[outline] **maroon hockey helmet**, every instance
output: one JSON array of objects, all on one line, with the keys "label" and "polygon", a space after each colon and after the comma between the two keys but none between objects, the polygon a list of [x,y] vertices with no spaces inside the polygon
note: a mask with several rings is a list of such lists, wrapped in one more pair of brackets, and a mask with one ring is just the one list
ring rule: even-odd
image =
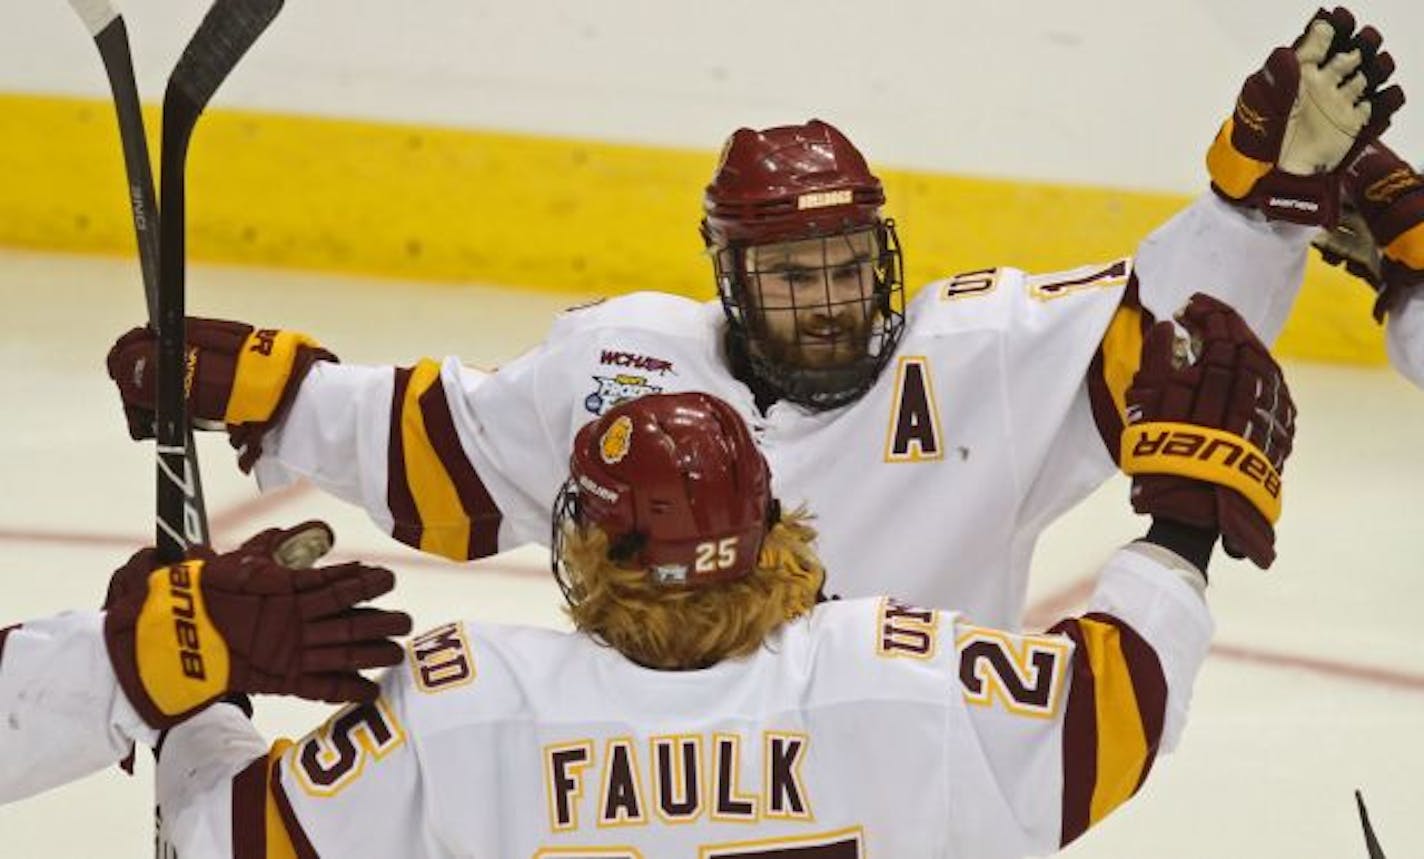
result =
[{"label": "maroon hockey helmet", "polygon": [[[857,148],[836,128],[815,118],[802,125],[737,130],[726,142],[716,171],[705,192],[701,233],[713,261],[718,292],[728,321],[733,368],[744,367],[760,390],[814,409],[836,408],[855,400],[872,385],[898,343],[904,320],[903,262],[894,222],[881,216],[886,193]],[[813,366],[795,361],[801,342],[774,331],[770,315],[794,314],[796,339],[804,327],[825,328],[818,320],[853,314],[862,340],[846,351],[846,360]],[[798,263],[801,281],[825,285],[820,295],[798,293],[788,305],[769,298],[763,281],[786,267],[760,272],[752,248],[766,245],[819,240],[819,253]],[[865,260],[857,291],[832,295],[830,283],[851,256]]]},{"label": "maroon hockey helmet", "polygon": [[720,162],[704,197],[703,239],[708,246],[731,246],[739,243],[752,244],[820,237],[878,225],[885,196],[880,180],[871,173],[863,156],[839,130],[815,118],[804,125],[774,127],[759,131],[747,128],[737,129],[723,147]]},{"label": "maroon hockey helmet", "polygon": [[743,419],[726,402],[704,393],[651,394],[619,404],[578,432],[570,460],[570,474],[554,510],[554,572],[567,597],[573,597],[559,556],[566,523],[597,527],[609,537],[609,558],[620,565],[645,567],[652,582],[672,586],[698,586],[744,578],[755,568],[763,539],[776,515],[770,488],[769,470]]}]

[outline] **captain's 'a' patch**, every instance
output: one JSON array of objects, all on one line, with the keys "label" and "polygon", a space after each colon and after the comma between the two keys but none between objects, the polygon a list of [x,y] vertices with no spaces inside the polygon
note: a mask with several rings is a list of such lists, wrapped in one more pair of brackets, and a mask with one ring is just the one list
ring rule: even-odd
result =
[{"label": "captain's 'a' patch", "polygon": [[897,363],[895,387],[886,439],[884,459],[888,462],[917,462],[943,459],[943,447],[939,419],[934,399],[928,359],[924,356],[900,356]]}]

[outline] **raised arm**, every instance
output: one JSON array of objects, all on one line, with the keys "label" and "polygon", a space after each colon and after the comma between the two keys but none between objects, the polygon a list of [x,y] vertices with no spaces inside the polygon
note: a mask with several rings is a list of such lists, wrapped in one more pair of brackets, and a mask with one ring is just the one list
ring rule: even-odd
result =
[{"label": "raised arm", "polygon": [[1307,244],[1319,226],[1333,226],[1340,214],[1340,176],[1343,166],[1381,133],[1404,98],[1398,86],[1382,87],[1395,68],[1374,27],[1356,29],[1353,17],[1341,7],[1332,12],[1319,11],[1291,46],[1275,48],[1263,67],[1246,80],[1231,116],[1223,124],[1206,156],[1213,194],[1202,198],[1146,239],[1136,253],[1142,303],[1159,319],[1171,313],[1194,292],[1204,291],[1232,305],[1268,345],[1278,336],[1301,284]]},{"label": "raised arm", "polygon": [[[538,360],[532,354],[495,375],[466,368],[453,358],[440,362],[424,360],[410,367],[346,367],[308,335],[214,320],[188,320],[191,371],[190,412],[198,425],[226,428],[244,471],[255,469],[264,489],[306,479],[325,491],[363,508],[385,532],[416,548],[462,562],[547,536],[547,504],[557,486],[555,467],[560,462],[544,433],[537,378]],[[151,437],[153,335],[146,327],[126,333],[109,353],[109,371],[120,391],[133,438]]]},{"label": "raised arm", "polygon": [[[1206,156],[1212,189],[1145,238],[1138,247],[1121,304],[1107,326],[1086,377],[1093,421],[1113,458],[1125,419],[1124,393],[1138,367],[1143,336],[1153,321],[1170,317],[1198,291],[1228,303],[1268,346],[1283,329],[1302,283],[1310,240],[1339,219],[1343,206],[1341,182],[1349,185],[1347,166],[1375,140],[1403,99],[1398,87],[1381,88],[1395,67],[1374,28],[1356,29],[1354,20],[1344,9],[1317,13],[1292,45],[1273,50],[1264,66],[1245,81],[1231,116],[1223,124]],[[1413,340],[1415,352],[1424,353],[1424,341]],[[1402,351],[1391,337],[1391,355]]]},{"label": "raised arm", "polygon": [[1130,421],[1122,440],[1124,468],[1133,476],[1132,507],[1153,519],[1146,537],[1117,553],[1105,567],[1085,614],[1059,622],[1046,635],[1016,635],[969,626],[956,631],[960,679],[970,731],[985,780],[951,780],[954,806],[976,810],[954,815],[953,837],[963,846],[998,844],[1005,855],[1050,851],[1073,841],[1139,790],[1159,753],[1173,748],[1185,722],[1192,685],[1208,647],[1213,626],[1204,601],[1207,565],[1218,536],[1229,553],[1267,567],[1275,558],[1273,523],[1279,512],[1282,470],[1293,443],[1295,409],[1278,367],[1238,315],[1215,299],[1198,294],[1179,316],[1182,332],[1165,320],[1148,330],[1142,366],[1125,395]]}]

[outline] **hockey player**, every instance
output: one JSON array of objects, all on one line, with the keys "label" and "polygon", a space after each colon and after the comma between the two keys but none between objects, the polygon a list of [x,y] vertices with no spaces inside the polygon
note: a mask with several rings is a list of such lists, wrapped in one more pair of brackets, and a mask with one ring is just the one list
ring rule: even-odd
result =
[{"label": "hockey player", "polygon": [[[1155,326],[1129,399],[1136,506],[1155,517],[1150,532],[1108,560],[1086,614],[1062,621],[1046,634],[1014,634],[890,599],[817,602],[824,579],[807,514],[775,503],[766,462],[736,408],[706,393],[653,394],[617,405],[577,433],[555,516],[555,569],[578,633],[453,622],[412,639],[404,665],[385,674],[378,702],[344,709],[297,743],[267,746],[237,709],[217,706],[171,732],[159,765],[160,801],[169,836],[183,857],[257,856],[587,858],[1010,857],[1047,852],[1072,841],[1139,790],[1158,753],[1176,744],[1213,625],[1204,600],[1205,568],[1219,527],[1232,531],[1223,500],[1256,510],[1270,509],[1291,444],[1294,410],[1278,369],[1238,317],[1217,303],[1198,299],[1182,320],[1199,342],[1196,364],[1175,350],[1172,323]],[[1204,528],[1174,517],[1202,506],[1217,513]],[[1180,445],[1189,437],[1218,451],[1201,459]],[[950,553],[931,562],[948,568],[963,561]]]},{"label": "hockey player", "polygon": [[[1010,627],[1019,621],[1033,546],[1045,526],[1108,477],[1117,467],[1126,387],[1137,367],[1144,328],[1204,289],[1234,305],[1267,343],[1278,334],[1298,287],[1315,224],[1333,219],[1339,194],[1336,166],[1376,134],[1402,99],[1396,87],[1380,89],[1392,66],[1377,34],[1340,10],[1318,13],[1294,48],[1280,47],[1248,82],[1208,156],[1214,189],[1146,239],[1136,257],[1042,276],[999,267],[928,283],[906,309],[894,223],[882,217],[883,188],[851,141],[823,122],[732,134],[706,193],[703,229],[721,300],[708,305],[654,292],[627,296],[563,314],[544,344],[491,374],[472,370],[453,358],[403,368],[342,366],[305,335],[200,319],[189,322],[193,415],[227,424],[246,467],[268,488],[301,478],[362,507],[382,528],[409,545],[461,561],[548,537],[547,499],[564,480],[563,457],[579,427],[626,398],[656,392],[703,390],[729,402],[749,422],[787,503],[817,509],[832,593],[849,596],[892,592],[933,607],[954,605],[980,621]],[[108,357],[136,438],[152,435],[152,333],[138,328],[121,338]],[[1266,567],[1275,555],[1270,542],[1242,545],[1226,539],[1226,551]]]},{"label": "hockey player", "polygon": [[356,606],[389,591],[395,582],[389,570],[352,563],[313,570],[292,552],[307,553],[318,535],[330,546],[330,528],[311,521],[293,529],[265,531],[226,556],[200,550],[184,562],[159,568],[151,548],[136,553],[112,578],[104,612],[69,612],[0,629],[0,804],[23,798],[94,772],[123,758],[135,742],[154,746],[161,732],[219,699],[237,693],[283,693],[326,702],[369,701],[377,690],[358,670],[393,665],[401,660],[401,647],[387,639],[410,632],[408,615]]},{"label": "hockey player", "polygon": [[1340,265],[1370,285],[1377,295],[1374,310],[1376,321],[1385,321],[1387,351],[1391,364],[1418,387],[1424,388],[1424,263],[1424,178],[1381,140],[1366,145],[1342,173],[1345,205],[1340,224],[1335,229],[1322,232],[1315,242],[1327,262]]}]

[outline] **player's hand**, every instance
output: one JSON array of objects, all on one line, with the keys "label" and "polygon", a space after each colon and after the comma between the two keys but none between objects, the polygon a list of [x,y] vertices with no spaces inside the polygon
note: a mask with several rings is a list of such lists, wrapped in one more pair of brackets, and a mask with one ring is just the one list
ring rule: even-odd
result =
[{"label": "player's hand", "polygon": [[1139,370],[1127,392],[1128,424],[1122,436],[1122,470],[1133,476],[1132,503],[1137,512],[1201,528],[1217,528],[1228,554],[1268,567],[1275,558],[1273,525],[1280,512],[1281,471],[1293,445],[1296,410],[1278,364],[1240,316],[1220,301],[1199,292],[1176,317],[1191,339],[1182,339],[1171,321],[1158,322],[1148,333]]},{"label": "player's hand", "polygon": [[1379,140],[1364,147],[1342,173],[1346,205],[1338,227],[1322,234],[1314,241],[1326,262],[1342,266],[1368,284],[1378,293],[1373,314],[1379,321],[1409,293],[1424,284],[1424,177]]},{"label": "player's hand", "polygon": [[1364,281],[1377,293],[1382,286],[1380,250],[1363,217],[1347,197],[1343,200],[1339,222],[1333,229],[1321,231],[1312,242],[1326,263],[1343,268],[1356,277]]},{"label": "player's hand", "polygon": [[[190,420],[197,426],[225,425],[234,446],[242,450],[238,465],[247,472],[261,455],[261,439],[271,424],[280,419],[314,362],[339,360],[306,334],[276,329],[256,329],[244,323],[191,317],[186,320],[187,366],[186,390]],[[149,326],[132,329],[120,337],[107,355],[108,372],[118,387],[131,437],[140,440],[154,437],[154,422],[156,333]]]},{"label": "player's hand", "polygon": [[264,555],[236,552],[219,556],[200,548],[183,562],[155,569],[154,552],[145,548],[114,575],[124,586],[110,589],[114,596],[105,617],[105,642],[118,680],[135,709],[154,727],[167,728],[228,693],[277,693],[330,702],[374,699],[379,687],[358,672],[400,663],[404,651],[390,638],[410,632],[410,616],[361,605],[393,588],[395,576],[387,569],[354,563],[302,570],[283,567]]},{"label": "player's hand", "polygon": [[1245,81],[1232,116],[1221,128],[1206,157],[1214,191],[1230,200],[1258,208],[1272,218],[1333,227],[1340,214],[1339,168],[1387,128],[1392,115],[1404,102],[1404,94],[1397,85],[1380,88],[1395,70],[1390,54],[1381,51],[1381,35],[1371,26],[1356,31],[1354,17],[1341,6],[1332,11],[1319,10],[1292,46],[1273,50],[1264,66]]},{"label": "player's hand", "polygon": [[[254,555],[290,569],[309,569],[328,553],[334,544],[334,532],[328,524],[319,520],[308,520],[289,528],[271,528],[260,532],[242,543],[233,555]],[[126,595],[136,590],[146,589],[148,578],[154,565],[141,563],[137,555],[112,575],[102,608],[106,610]],[[213,553],[206,547],[192,551]]]}]

